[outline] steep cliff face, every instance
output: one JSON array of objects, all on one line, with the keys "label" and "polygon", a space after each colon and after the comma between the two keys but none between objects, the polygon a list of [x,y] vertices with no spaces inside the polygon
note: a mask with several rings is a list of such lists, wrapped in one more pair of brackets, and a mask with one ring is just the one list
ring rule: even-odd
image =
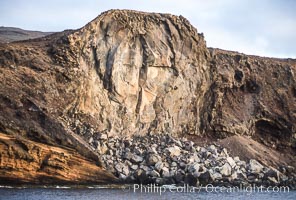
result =
[{"label": "steep cliff face", "polygon": [[71,49],[75,54],[79,66],[77,70],[84,76],[76,92],[76,99],[69,108],[69,112],[77,114],[74,118],[82,119],[84,115],[91,116],[96,123],[94,128],[99,132],[106,132],[111,135],[120,135],[145,134],[149,132],[169,132],[173,134],[187,133],[192,134],[200,134],[200,111],[203,106],[204,95],[209,85],[209,67],[207,59],[208,55],[204,39],[189,23],[185,18],[162,14],[151,14],[128,11],[111,11],[103,14],[80,30],[68,36]]},{"label": "steep cliff face", "polygon": [[[180,137],[189,134],[196,135],[200,138],[210,137],[214,139],[227,137],[235,134],[248,135],[268,146],[291,151],[295,137],[295,105],[296,92],[295,75],[296,61],[292,59],[279,59],[263,58],[215,49],[207,49],[204,38],[185,18],[166,14],[142,13],[144,12],[111,10],[102,14],[84,27],[78,30],[59,33],[38,39],[7,44],[0,44],[0,131],[8,135],[61,148],[66,152],[68,148],[74,149],[83,157],[100,163],[99,139],[104,137],[140,135],[166,133]],[[85,181],[93,179],[84,177]]]}]

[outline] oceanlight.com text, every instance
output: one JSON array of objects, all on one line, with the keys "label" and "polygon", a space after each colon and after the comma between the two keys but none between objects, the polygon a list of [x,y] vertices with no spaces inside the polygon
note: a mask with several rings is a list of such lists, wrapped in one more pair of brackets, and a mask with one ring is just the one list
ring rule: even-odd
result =
[{"label": "oceanlight.com text", "polygon": [[196,187],[190,186],[187,184],[185,184],[181,186],[162,186],[155,184],[141,185],[143,184],[135,184],[127,190],[129,190],[129,191],[144,193],[156,193],[160,195],[166,192],[177,193],[197,193],[201,192],[212,193],[228,193],[241,192],[249,194],[254,193],[288,193],[291,189],[287,186],[271,186],[267,187],[255,185],[246,186],[242,185],[238,186],[231,186],[227,187],[223,186],[215,186],[211,184],[206,184],[208,185],[202,186],[203,185]]}]

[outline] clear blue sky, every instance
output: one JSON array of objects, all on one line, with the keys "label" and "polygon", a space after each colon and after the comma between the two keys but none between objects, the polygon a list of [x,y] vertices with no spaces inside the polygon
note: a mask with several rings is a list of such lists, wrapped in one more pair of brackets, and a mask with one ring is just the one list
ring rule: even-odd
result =
[{"label": "clear blue sky", "polygon": [[9,26],[32,30],[51,31],[60,31],[66,29],[75,29],[81,27],[94,18],[102,12],[111,9],[131,9],[152,12],[156,12],[171,13],[177,15],[182,15],[188,19],[199,31],[204,33],[208,46],[237,51],[249,54],[277,57],[289,57],[296,58],[296,0],[44,0],[0,0],[0,26]]}]

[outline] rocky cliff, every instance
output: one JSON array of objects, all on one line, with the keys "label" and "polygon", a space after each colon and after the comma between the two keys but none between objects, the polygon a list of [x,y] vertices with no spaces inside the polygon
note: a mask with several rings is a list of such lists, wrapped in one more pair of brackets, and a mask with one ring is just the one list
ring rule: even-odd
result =
[{"label": "rocky cliff", "polygon": [[[184,17],[165,14],[147,13],[125,10],[112,10],[102,14],[84,27],[78,30],[59,33],[37,39],[0,45],[0,77],[1,81],[0,96],[0,131],[11,137],[60,148],[60,151],[76,151],[82,159],[89,159],[100,166],[101,162],[100,158],[106,151],[106,145],[103,149],[100,139],[138,135],[167,133],[176,137],[187,137],[196,141],[215,140],[236,135],[247,136],[264,144],[269,148],[295,155],[295,148],[296,96],[296,84],[295,80],[296,60],[286,59],[264,58],[216,49],[208,49],[204,38]],[[64,168],[76,170],[80,173],[84,173],[84,169],[66,163]],[[11,152],[6,146],[1,153],[1,164],[4,157]],[[7,177],[7,168],[2,164],[0,170],[3,178]],[[35,172],[42,167],[42,161],[35,162]],[[96,182],[89,175],[78,180]],[[73,181],[71,177],[64,175],[64,180]],[[98,168],[99,172],[111,177],[107,173]],[[33,156],[30,147],[26,154]],[[11,167],[21,172],[24,168]],[[103,182],[101,178],[97,176],[97,182]],[[31,161],[26,163],[31,170]],[[25,177],[17,180],[26,182]],[[49,155],[55,155],[54,151],[50,151]],[[0,142],[6,143],[2,136]]]},{"label": "rocky cliff", "polygon": [[189,23],[185,18],[162,14],[153,14],[125,11],[114,11],[103,14],[80,30],[68,36],[71,51],[75,56],[81,81],[75,95],[75,99],[67,109],[72,119],[77,119],[84,123],[81,118],[86,115],[94,119],[93,128],[100,133],[106,132],[110,135],[122,135],[145,134],[149,132],[169,132],[173,134],[198,134],[203,131],[201,124],[201,117],[204,104],[204,96],[210,84],[209,65],[207,59],[209,55],[203,38]]}]

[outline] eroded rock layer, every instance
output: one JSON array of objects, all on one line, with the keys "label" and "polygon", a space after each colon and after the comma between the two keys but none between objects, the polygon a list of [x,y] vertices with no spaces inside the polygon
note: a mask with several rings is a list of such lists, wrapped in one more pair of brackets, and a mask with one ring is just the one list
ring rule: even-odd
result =
[{"label": "eroded rock layer", "polygon": [[86,159],[77,153],[77,152],[70,149],[65,149],[48,145],[10,136],[0,133],[0,148],[1,152],[0,157],[0,183],[3,184],[69,184],[67,183],[76,184],[81,184],[104,183],[116,182],[116,178],[111,174],[96,165],[93,161]]}]

